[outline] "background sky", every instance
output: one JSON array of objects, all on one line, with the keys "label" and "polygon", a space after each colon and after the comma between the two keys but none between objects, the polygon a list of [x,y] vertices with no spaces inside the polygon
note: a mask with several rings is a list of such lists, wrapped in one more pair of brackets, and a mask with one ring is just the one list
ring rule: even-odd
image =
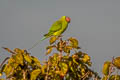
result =
[{"label": "background sky", "polygon": [[[11,49],[17,48],[26,49],[30,48],[36,41],[40,40],[43,36],[43,34],[47,33],[49,29],[53,22],[57,20],[62,16],[69,16],[71,19],[71,23],[70,23],[68,28],[64,34],[64,39],[65,39],[69,37],[74,37],[78,39],[83,50],[83,51],[87,52],[90,57],[91,55],[91,61],[93,62],[92,69],[93,69],[101,74],[101,72],[104,61],[108,60],[112,60],[112,56],[120,56],[120,0],[0,0],[0,47],[5,46],[3,47],[7,47]],[[44,60],[45,52],[45,48],[48,44],[48,39],[41,43],[31,51],[32,55],[37,57],[41,60]],[[10,56],[5,50],[1,49],[0,50],[0,62],[2,62],[3,61],[5,57]]]}]

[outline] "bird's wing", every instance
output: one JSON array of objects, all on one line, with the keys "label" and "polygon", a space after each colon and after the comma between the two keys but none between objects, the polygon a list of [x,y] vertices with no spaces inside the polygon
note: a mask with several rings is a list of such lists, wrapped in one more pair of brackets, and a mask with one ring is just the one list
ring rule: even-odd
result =
[{"label": "bird's wing", "polygon": [[49,32],[55,32],[61,29],[62,27],[62,22],[61,21],[57,21],[54,23],[53,24],[49,30]]}]

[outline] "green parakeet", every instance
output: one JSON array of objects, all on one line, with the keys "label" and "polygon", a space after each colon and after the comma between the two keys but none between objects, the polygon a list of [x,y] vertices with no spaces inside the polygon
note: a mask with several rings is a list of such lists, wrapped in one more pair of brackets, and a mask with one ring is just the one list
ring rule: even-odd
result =
[{"label": "green parakeet", "polygon": [[51,27],[50,28],[48,33],[44,35],[44,37],[30,48],[31,49],[36,46],[39,42],[45,40],[45,39],[50,37],[53,36],[59,36],[67,29],[69,22],[70,24],[71,19],[67,16],[62,16],[60,19],[53,23]]}]

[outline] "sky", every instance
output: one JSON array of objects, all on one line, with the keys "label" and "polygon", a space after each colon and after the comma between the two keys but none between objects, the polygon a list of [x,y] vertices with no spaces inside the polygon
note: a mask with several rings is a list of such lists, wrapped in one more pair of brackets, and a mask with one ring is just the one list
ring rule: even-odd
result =
[{"label": "sky", "polygon": [[[68,16],[71,18],[71,22],[68,27],[68,28],[63,35],[64,35],[63,39],[66,39],[70,37],[74,37],[78,39],[79,41],[79,46],[81,46],[83,51],[88,53],[89,56],[91,56],[92,65],[92,69],[93,69],[101,74],[102,68],[104,61],[109,60],[111,61],[113,56],[120,56],[120,4],[120,0],[0,0],[0,47],[7,47],[13,50],[15,48],[27,49],[31,47],[34,43],[42,38],[44,34],[46,34],[54,21],[58,20],[61,16]],[[50,44],[48,42],[49,40],[47,39],[30,51],[31,55],[35,56],[41,60],[41,61],[45,59],[45,54],[46,46]],[[10,56],[10,53],[8,53],[4,50],[0,48],[0,62],[2,62],[3,61],[5,57]]]}]

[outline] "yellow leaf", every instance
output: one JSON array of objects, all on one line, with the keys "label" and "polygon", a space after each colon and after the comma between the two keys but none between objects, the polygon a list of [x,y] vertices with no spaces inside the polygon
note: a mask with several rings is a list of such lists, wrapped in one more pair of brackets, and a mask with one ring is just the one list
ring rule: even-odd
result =
[{"label": "yellow leaf", "polygon": [[30,56],[28,55],[30,54],[24,54],[24,58],[27,62],[31,64],[32,61]]},{"label": "yellow leaf", "polygon": [[116,67],[119,69],[120,69],[120,57],[116,57],[113,62],[113,63],[115,66]]},{"label": "yellow leaf", "polygon": [[49,41],[50,45],[54,43],[57,39],[57,38],[58,37],[55,36],[51,37]]},{"label": "yellow leaf", "polygon": [[120,75],[111,75],[109,79],[110,80],[120,80]]},{"label": "yellow leaf", "polygon": [[21,52],[19,52],[15,55],[14,56],[15,62],[19,64],[23,65],[23,54],[22,56]]},{"label": "yellow leaf", "polygon": [[30,80],[36,80],[37,76],[40,74],[41,70],[39,69],[35,69],[37,70],[33,70],[31,73],[31,77]]},{"label": "yellow leaf", "polygon": [[108,76],[105,76],[101,79],[104,80],[108,80]]},{"label": "yellow leaf", "polygon": [[82,59],[84,63],[91,61],[90,60],[90,56],[89,56],[86,54],[85,54]]},{"label": "yellow leaf", "polygon": [[70,50],[66,45],[63,49],[65,53],[70,53]]},{"label": "yellow leaf", "polygon": [[78,40],[74,38],[70,37],[72,38],[67,39],[70,41],[70,45],[74,48],[77,48],[78,50]]},{"label": "yellow leaf", "polygon": [[9,64],[15,63],[15,60],[12,56],[8,61]]},{"label": "yellow leaf", "polygon": [[2,73],[0,73],[0,76],[2,76]]},{"label": "yellow leaf", "polygon": [[53,58],[53,60],[57,62],[59,60],[58,56],[59,57],[58,53],[54,53]]},{"label": "yellow leaf", "polygon": [[72,58],[77,59],[79,58],[78,55],[74,55],[76,54],[72,55]]},{"label": "yellow leaf", "polygon": [[107,61],[105,63],[104,61],[103,70],[102,68],[102,73],[107,76],[108,74],[109,76],[109,70],[111,63],[112,62]]},{"label": "yellow leaf", "polygon": [[16,48],[13,50],[17,53],[22,53],[24,51],[20,50],[22,49]]},{"label": "yellow leaf", "polygon": [[46,55],[50,54],[52,50],[52,47],[51,47],[47,49]]},{"label": "yellow leaf", "polygon": [[63,62],[59,62],[59,66],[61,70],[61,74],[66,74],[66,73],[68,70],[68,65],[67,64]]},{"label": "yellow leaf", "polygon": [[12,71],[13,66],[12,68],[12,66],[7,64],[4,69],[3,72],[5,72],[6,75],[9,75]]},{"label": "yellow leaf", "polygon": [[36,58],[33,56],[31,58],[34,63],[34,65],[36,65],[40,67],[41,67],[40,61]]},{"label": "yellow leaf", "polygon": [[80,63],[77,62],[75,58],[73,58],[73,62],[77,64],[78,65]]}]

